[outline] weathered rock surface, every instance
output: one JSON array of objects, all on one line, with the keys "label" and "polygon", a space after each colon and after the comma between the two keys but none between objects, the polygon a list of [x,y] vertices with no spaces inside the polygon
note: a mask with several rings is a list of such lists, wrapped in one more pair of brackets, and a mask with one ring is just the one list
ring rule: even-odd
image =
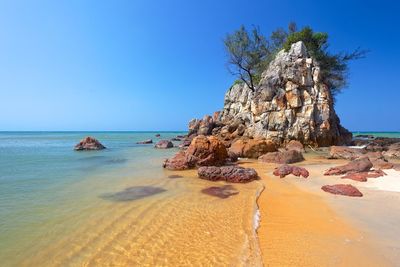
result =
[{"label": "weathered rock surface", "polygon": [[185,150],[180,151],[173,157],[165,161],[163,166],[168,169],[175,170],[181,170],[188,169],[201,166],[216,166],[223,165],[227,161],[228,155],[226,148],[222,142],[217,138],[213,136],[207,136],[201,135],[194,138],[191,143],[189,147]]},{"label": "weathered rock surface", "polygon": [[381,170],[371,170],[373,171],[365,172],[352,173],[348,173],[344,176],[340,178],[345,179],[350,179],[361,182],[365,182],[369,179],[367,178],[376,178],[381,177],[386,175],[386,173]]},{"label": "weathered rock surface", "polygon": [[156,143],[155,148],[160,149],[165,149],[172,148],[174,146],[172,142],[168,140],[160,140],[160,141]]},{"label": "weathered rock surface", "polygon": [[282,165],[276,168],[275,169],[273,173],[276,176],[280,176],[278,177],[283,178],[286,176],[290,174],[292,174],[299,177],[300,176],[306,178],[309,176],[309,172],[304,168],[302,167],[286,165],[287,164],[283,165]]},{"label": "weathered rock surface", "polygon": [[353,160],[361,157],[367,152],[365,149],[359,148],[355,148],[343,146],[331,146],[330,149],[330,158],[333,159],[342,159]]},{"label": "weathered rock surface", "polygon": [[257,158],[262,155],[268,152],[270,152],[277,151],[277,147],[276,144],[269,140],[261,139],[249,139],[243,138],[245,139],[240,139],[234,142],[229,149],[229,152],[239,157],[252,158]]},{"label": "weathered rock surface", "polygon": [[301,152],[294,150],[288,150],[290,151],[271,152],[263,155],[259,157],[259,160],[263,162],[269,163],[286,164],[294,163],[299,162],[304,160],[304,158]]},{"label": "weathered rock surface", "polygon": [[99,150],[107,148],[101,144],[98,140],[92,137],[88,136],[83,139],[76,145],[75,144],[74,150],[78,151],[87,150]]},{"label": "weathered rock surface", "polygon": [[384,156],[388,158],[400,158],[400,142],[392,144],[389,146],[387,151],[383,153]]},{"label": "weathered rock surface", "polygon": [[254,169],[250,168],[246,168],[235,166],[224,166],[222,167],[211,166],[207,167],[200,167],[198,170],[198,175],[200,178],[212,181],[218,181],[220,180],[235,183],[246,183],[258,179],[258,174]]},{"label": "weathered rock surface", "polygon": [[288,141],[290,142],[286,144],[286,150],[293,150],[297,151],[301,153],[304,153],[305,151],[303,144],[301,142],[294,140],[290,140],[292,141]]},{"label": "weathered rock surface", "polygon": [[331,168],[324,173],[324,175],[340,175],[345,174],[351,172],[368,172],[373,166],[373,165],[369,159],[370,158],[365,157],[364,158],[360,158],[352,161],[347,164],[344,165]]},{"label": "weathered rock surface", "polygon": [[320,74],[323,70],[315,59],[309,56],[305,45],[301,42],[296,42],[288,52],[280,51],[262,74],[260,82],[253,91],[243,83],[236,84],[229,89],[225,96],[224,106],[218,117],[206,117],[202,120],[192,121],[189,126],[189,134],[210,134],[217,135],[225,140],[231,140],[242,137],[265,138],[282,146],[291,140],[297,140],[304,144],[309,144],[315,146],[323,146],[347,144],[351,142],[352,134],[342,127],[333,107],[333,98],[327,85],[322,82]]},{"label": "weathered rock surface", "polygon": [[363,195],[357,188],[349,184],[338,184],[334,185],[326,185],[321,187],[322,190],[329,193],[333,194],[340,195],[355,197],[362,197]]},{"label": "weathered rock surface", "polygon": [[146,140],[137,142],[136,144],[152,144],[153,143],[152,139],[148,139]]}]

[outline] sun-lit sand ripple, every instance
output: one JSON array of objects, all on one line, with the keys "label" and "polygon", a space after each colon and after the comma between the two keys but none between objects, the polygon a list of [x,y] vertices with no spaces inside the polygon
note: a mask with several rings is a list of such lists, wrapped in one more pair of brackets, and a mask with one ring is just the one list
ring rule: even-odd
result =
[{"label": "sun-lit sand ripple", "polygon": [[[261,259],[253,223],[253,218],[256,208],[256,194],[264,187],[258,182],[234,186],[240,193],[225,199],[221,199],[201,193],[201,189],[211,186],[223,186],[225,183],[214,183],[198,179],[194,171],[176,172],[166,172],[166,177],[147,185],[165,189],[163,192],[132,201],[113,201],[102,198],[97,198],[97,204],[85,211],[85,215],[71,218],[61,223],[65,224],[72,223],[70,231],[53,239],[46,238],[39,251],[32,250],[32,254],[19,263],[20,266],[179,266],[257,266],[261,264]],[[185,177],[176,179],[166,178],[169,174],[177,174]]]}]

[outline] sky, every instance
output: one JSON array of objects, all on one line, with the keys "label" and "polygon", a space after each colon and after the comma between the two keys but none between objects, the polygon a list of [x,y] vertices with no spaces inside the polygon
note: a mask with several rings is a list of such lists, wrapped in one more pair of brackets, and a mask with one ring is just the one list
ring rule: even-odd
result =
[{"label": "sky", "polygon": [[263,33],[268,34],[277,27],[285,27],[291,21],[296,21],[299,27],[309,25],[317,31],[329,32],[330,50],[336,52],[361,47],[370,51],[366,58],[350,63],[349,86],[337,99],[336,110],[344,127],[352,131],[400,131],[400,27],[398,20],[400,5],[397,1],[320,1],[286,1],[204,0],[200,1],[178,0],[144,0],[116,1],[84,0],[36,1],[0,0],[0,131],[17,130],[186,130],[188,121],[221,109],[225,93],[235,79],[227,70],[223,38],[241,26],[258,25]]}]

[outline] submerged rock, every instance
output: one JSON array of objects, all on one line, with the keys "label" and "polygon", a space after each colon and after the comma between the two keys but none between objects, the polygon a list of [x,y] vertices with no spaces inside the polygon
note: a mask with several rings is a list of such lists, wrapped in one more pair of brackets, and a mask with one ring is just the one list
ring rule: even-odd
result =
[{"label": "submerged rock", "polygon": [[168,140],[160,140],[160,141],[156,143],[155,148],[160,149],[164,149],[173,148],[173,146],[174,146],[172,142]]},{"label": "submerged rock", "polygon": [[153,142],[153,140],[152,139],[148,139],[146,140],[137,142],[136,144],[152,144]]},{"label": "submerged rock", "polygon": [[81,140],[74,148],[74,150],[78,151],[87,150],[99,150],[107,148],[101,144],[98,140],[92,137],[88,136]]},{"label": "submerged rock", "polygon": [[337,195],[341,195],[355,197],[362,197],[363,195],[357,188],[349,184],[337,184],[333,185],[326,185],[321,187],[322,190],[329,193]]},{"label": "submerged rock", "polygon": [[246,168],[235,166],[226,166],[220,167],[210,166],[208,167],[200,167],[198,170],[198,174],[199,178],[200,178],[212,181],[220,181],[220,180],[229,182],[238,183],[244,183],[252,181],[258,179],[258,174],[254,169],[250,168]]},{"label": "submerged rock", "polygon": [[308,179],[309,173],[306,169],[302,167],[286,165],[287,164],[283,165],[282,165],[276,168],[275,169],[273,173],[276,176],[280,176],[278,177],[283,178],[286,176],[290,174],[292,174],[298,177],[301,176]]},{"label": "submerged rock", "polygon": [[225,199],[231,197],[231,196],[239,194],[239,190],[238,192],[232,185],[223,185],[225,186],[217,187],[209,187],[201,190],[201,192],[205,194],[223,199]]},{"label": "submerged rock", "polygon": [[164,189],[159,187],[147,186],[137,186],[133,187],[129,187],[120,192],[104,194],[100,196],[101,198],[113,201],[118,201],[116,202],[125,201],[131,201],[143,198],[149,196],[161,193],[167,191]]},{"label": "submerged rock", "polygon": [[373,166],[373,165],[369,159],[370,158],[365,157],[363,158],[357,159],[348,163],[344,165],[331,168],[324,173],[324,175],[340,175],[345,174],[351,172],[368,172]]},{"label": "submerged rock", "polygon": [[173,157],[164,161],[163,167],[172,170],[181,170],[188,169],[201,166],[208,166],[212,165],[216,166],[225,164],[228,157],[228,154],[226,148],[222,142],[217,138],[213,136],[205,136],[201,135],[194,138],[191,143],[189,147],[184,151],[180,151]]},{"label": "submerged rock", "polygon": [[272,152],[268,153],[259,157],[259,160],[263,162],[269,163],[286,164],[294,163],[299,162],[304,160],[302,153],[296,150],[288,150],[290,151]]}]

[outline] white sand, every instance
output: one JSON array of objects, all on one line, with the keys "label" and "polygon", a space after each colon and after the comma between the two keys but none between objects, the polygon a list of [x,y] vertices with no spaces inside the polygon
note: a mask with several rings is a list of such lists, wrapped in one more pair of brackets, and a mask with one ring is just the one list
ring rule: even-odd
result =
[{"label": "white sand", "polygon": [[382,177],[374,178],[368,178],[368,181],[364,183],[360,183],[359,186],[366,187],[371,189],[387,191],[396,192],[400,192],[400,172],[392,169],[388,170],[384,170],[384,171],[387,175]]}]

